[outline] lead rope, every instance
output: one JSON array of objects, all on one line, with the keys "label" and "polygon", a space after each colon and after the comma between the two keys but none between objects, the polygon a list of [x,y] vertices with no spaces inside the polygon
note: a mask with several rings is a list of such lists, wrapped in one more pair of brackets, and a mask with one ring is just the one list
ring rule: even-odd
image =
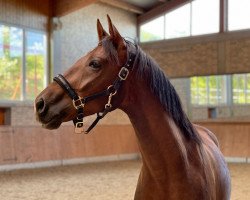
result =
[{"label": "lead rope", "polygon": [[85,132],[85,134],[87,134],[96,126],[100,119],[101,120],[109,111],[110,113],[111,107],[112,109],[112,105],[111,103],[112,97],[116,95],[117,91],[113,92],[115,93],[110,93],[109,97],[108,102],[105,106],[105,108],[103,112],[98,112],[97,115],[96,119],[94,121]]},{"label": "lead rope", "polygon": [[[96,119],[94,121],[88,128],[85,132],[84,130],[83,123],[84,114],[83,116],[83,109],[85,104],[81,104],[81,107],[79,108],[77,108],[77,116],[76,120],[79,122],[75,122],[75,120],[73,120],[73,121],[75,125],[75,133],[80,134],[83,132],[86,134],[88,134],[97,124],[109,111],[110,113],[110,111],[112,107],[111,100],[112,102],[112,97],[116,95],[117,91],[115,90],[114,92],[110,92],[108,99],[108,101],[106,105],[105,103],[105,107],[103,112],[98,112],[97,115]],[[112,85],[108,87],[107,90],[108,91],[114,86]],[[81,117],[78,117],[79,116]]]}]

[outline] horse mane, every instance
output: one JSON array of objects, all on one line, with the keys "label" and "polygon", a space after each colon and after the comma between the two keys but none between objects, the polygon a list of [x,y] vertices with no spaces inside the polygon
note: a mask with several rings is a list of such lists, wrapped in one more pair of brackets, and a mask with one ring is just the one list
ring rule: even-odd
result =
[{"label": "horse mane", "polygon": [[[137,45],[136,45],[131,42],[125,40],[127,44],[131,48],[136,48],[136,57],[134,62],[134,66],[137,66],[136,69],[137,70],[136,75],[145,80],[147,80],[147,83],[153,93],[159,100],[165,110],[173,120],[180,130],[188,139],[192,139],[200,145],[201,140],[187,116],[184,111],[179,97],[175,89],[167,77],[157,63],[148,55]],[[114,61],[118,64],[118,56],[116,51],[114,51],[114,47],[109,39],[105,39],[101,42],[104,48],[110,57],[108,58]]]}]

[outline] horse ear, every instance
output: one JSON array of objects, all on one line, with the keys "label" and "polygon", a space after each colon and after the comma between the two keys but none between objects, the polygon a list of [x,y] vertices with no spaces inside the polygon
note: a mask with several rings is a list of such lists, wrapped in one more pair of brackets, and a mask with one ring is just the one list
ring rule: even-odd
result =
[{"label": "horse ear", "polygon": [[107,36],[108,36],[108,34],[104,29],[102,25],[103,24],[101,24],[99,19],[97,19],[97,29],[99,41],[100,41]]},{"label": "horse ear", "polygon": [[109,32],[112,40],[113,40],[114,44],[117,48],[126,47],[124,40],[116,28],[112,23],[111,19],[110,19],[109,15],[107,15],[109,28]]}]

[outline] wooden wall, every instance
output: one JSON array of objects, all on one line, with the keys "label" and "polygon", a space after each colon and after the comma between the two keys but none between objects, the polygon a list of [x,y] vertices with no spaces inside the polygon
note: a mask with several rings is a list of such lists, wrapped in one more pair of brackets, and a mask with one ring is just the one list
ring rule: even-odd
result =
[{"label": "wooden wall", "polygon": [[50,5],[52,1],[46,0],[0,0],[0,22],[10,24],[27,27],[42,30],[48,30],[49,22],[49,17],[51,14],[50,9]]},{"label": "wooden wall", "polygon": [[89,135],[81,134],[74,134],[73,126],[65,126],[53,131],[34,126],[20,127],[0,126],[0,164],[12,164],[36,162],[54,160],[64,160],[76,158],[116,155],[139,153],[137,143],[133,129],[130,125],[98,125]]},{"label": "wooden wall", "polygon": [[5,117],[5,109],[4,108],[0,108],[0,125],[4,125],[5,123],[5,119],[4,121]]},{"label": "wooden wall", "polygon": [[207,128],[213,132],[217,137],[219,141],[220,147],[225,157],[243,157],[245,158],[250,157],[250,122],[245,121],[215,121],[213,122],[196,122],[196,124],[198,124]]},{"label": "wooden wall", "polygon": [[[73,126],[63,126],[57,130],[48,130],[38,127],[20,127],[0,126],[0,165],[9,164],[14,164],[35,162],[55,160],[64,160],[78,158],[84,158],[102,156],[106,156],[130,154],[139,153],[136,136],[131,125],[99,125],[88,135],[82,134],[78,135],[73,133]],[[250,157],[250,122],[234,122],[199,122],[195,123],[210,129],[216,135],[219,141],[221,149],[225,157],[240,157],[245,158]]]}]

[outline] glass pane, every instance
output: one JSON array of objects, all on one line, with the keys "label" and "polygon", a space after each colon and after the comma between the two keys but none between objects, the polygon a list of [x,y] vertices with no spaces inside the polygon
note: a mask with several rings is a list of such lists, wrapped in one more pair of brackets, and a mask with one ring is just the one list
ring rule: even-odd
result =
[{"label": "glass pane", "polygon": [[166,39],[182,37],[186,36],[190,36],[190,3],[188,4],[183,6],[173,11],[166,14],[165,17],[165,37]]},{"label": "glass pane", "polygon": [[246,103],[248,103],[249,105],[250,101],[250,74],[246,74]]},{"label": "glass pane", "polygon": [[232,30],[249,29],[250,27],[250,1],[248,0],[228,0],[228,28],[230,31]]},{"label": "glass pane", "polygon": [[207,105],[208,101],[207,96],[207,78],[205,77],[192,77],[190,82],[191,82],[190,86],[191,90],[191,103],[195,105]]},{"label": "glass pane", "polygon": [[211,105],[226,104],[227,100],[227,76],[223,75],[225,76],[216,76],[196,77],[192,77],[190,82],[191,96],[191,102],[192,104],[201,105]]},{"label": "glass pane", "polygon": [[140,27],[140,41],[143,42],[158,40],[160,40],[164,39],[164,16],[163,16],[145,24]]},{"label": "glass pane", "polygon": [[217,90],[218,96],[218,104],[226,104],[227,102],[227,76],[225,75],[223,76],[217,76],[218,87],[217,89],[218,91]]},{"label": "glass pane", "polygon": [[197,84],[198,90],[199,100],[199,104],[202,105],[206,105],[208,104],[208,100],[207,96],[208,98],[207,89],[207,77],[197,77]]},{"label": "glass pane", "polygon": [[217,86],[218,85],[217,82],[217,76],[210,76],[208,77],[209,89],[209,104],[214,105],[218,104]]},{"label": "glass pane", "polygon": [[0,92],[0,100],[20,100],[22,96],[21,94],[22,88],[21,89],[22,83],[22,54],[23,42],[22,44],[23,34],[22,29],[1,25],[0,26]]},{"label": "glass pane", "polygon": [[4,26],[2,25],[0,25],[0,59],[2,59],[4,55],[4,45],[3,40],[4,42],[3,32]]},{"label": "glass pane", "polygon": [[238,82],[237,75],[233,75],[232,78],[232,84],[233,98],[233,103],[238,103]]},{"label": "glass pane", "polygon": [[192,26],[191,35],[197,35],[220,32],[219,31],[219,18],[220,4],[220,0],[196,0],[192,2]]},{"label": "glass pane", "polygon": [[190,80],[191,97],[191,103],[195,105],[197,105],[199,101],[198,91],[197,84],[197,77],[192,77]]},{"label": "glass pane", "polygon": [[26,34],[26,99],[32,100],[33,99],[40,93],[45,86],[45,80],[46,58],[46,37],[44,33],[40,33],[27,31]]},{"label": "glass pane", "polygon": [[246,96],[245,87],[246,81],[245,83],[246,78],[245,80],[245,75],[243,74],[236,74],[238,75],[233,75],[232,82],[233,80],[232,88],[233,86],[233,103],[238,104],[245,104],[246,102]]}]

